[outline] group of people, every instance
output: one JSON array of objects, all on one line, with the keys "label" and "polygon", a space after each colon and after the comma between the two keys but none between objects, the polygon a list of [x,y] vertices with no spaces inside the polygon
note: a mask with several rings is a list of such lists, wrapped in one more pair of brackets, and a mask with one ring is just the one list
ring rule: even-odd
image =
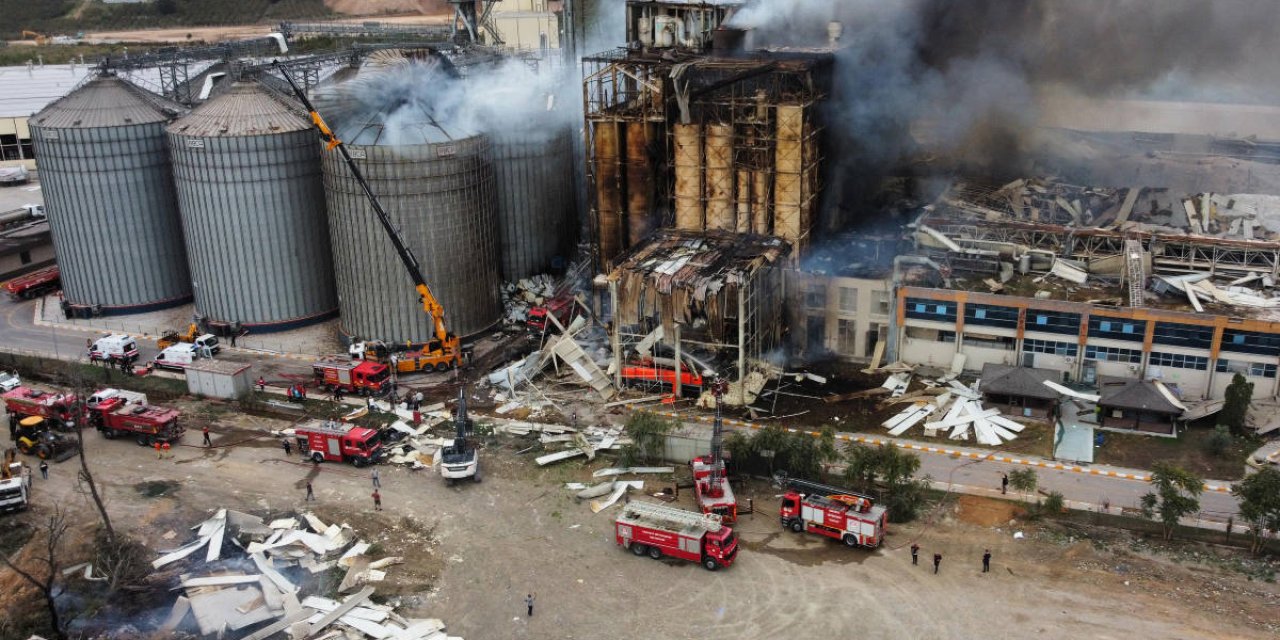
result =
[{"label": "group of people", "polygon": [[[990,549],[985,549],[982,558],[982,572],[987,574],[990,570],[990,563],[992,556]],[[918,561],[920,545],[914,541],[910,548],[913,565],[918,565]],[[942,559],[942,553],[935,553],[933,556],[933,562],[934,574],[938,574],[940,570],[940,566]]]}]

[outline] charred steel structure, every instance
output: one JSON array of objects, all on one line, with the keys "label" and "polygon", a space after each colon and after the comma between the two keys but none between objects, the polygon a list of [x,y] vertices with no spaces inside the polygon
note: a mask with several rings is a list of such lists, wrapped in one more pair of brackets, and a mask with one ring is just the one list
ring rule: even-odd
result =
[{"label": "charred steel structure", "polygon": [[828,95],[832,54],[828,51],[745,51],[746,33],[722,25],[722,21],[740,3],[725,0],[701,2],[629,2],[627,47],[584,58],[584,107],[590,216],[601,268],[608,269],[621,252],[636,246],[655,229],[715,230],[776,236],[792,244],[792,259],[799,259],[809,244],[817,209],[822,161],[819,104]]}]

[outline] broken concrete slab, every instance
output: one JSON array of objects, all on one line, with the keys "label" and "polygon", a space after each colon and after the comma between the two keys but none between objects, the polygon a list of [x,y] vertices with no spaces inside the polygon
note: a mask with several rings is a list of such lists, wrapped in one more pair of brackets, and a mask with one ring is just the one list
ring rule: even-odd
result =
[{"label": "broken concrete slab", "polygon": [[656,466],[654,467],[637,467],[615,468],[609,468],[597,470],[592,474],[594,478],[600,478],[627,474],[670,473],[674,473],[676,468],[669,466]]}]

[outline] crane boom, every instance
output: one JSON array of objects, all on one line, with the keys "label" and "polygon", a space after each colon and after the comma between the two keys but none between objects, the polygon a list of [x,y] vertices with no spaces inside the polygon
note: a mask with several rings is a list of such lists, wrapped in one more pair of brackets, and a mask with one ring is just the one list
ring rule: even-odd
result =
[{"label": "crane boom", "polygon": [[317,111],[309,99],[278,61],[274,61],[274,65],[288,83],[294,94],[308,112],[312,123],[326,143],[326,150],[337,149],[374,209],[380,223],[388,235],[398,255],[413,281],[424,311],[432,317],[436,338],[442,342],[451,340],[443,320],[444,310],[432,293],[423,275],[418,261],[378,200],[346,146],[333,132]]}]

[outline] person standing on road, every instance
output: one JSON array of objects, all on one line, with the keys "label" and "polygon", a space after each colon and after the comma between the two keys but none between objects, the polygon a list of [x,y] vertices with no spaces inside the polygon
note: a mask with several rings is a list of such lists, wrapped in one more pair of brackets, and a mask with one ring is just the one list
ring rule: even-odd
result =
[{"label": "person standing on road", "polygon": [[381,501],[381,495],[376,487],[372,494],[373,502],[374,500],[375,511],[379,511],[382,510]]},{"label": "person standing on road", "polygon": [[157,459],[163,459],[162,446],[160,441],[155,441],[154,446],[157,455]]},{"label": "person standing on road", "polygon": [[261,376],[257,379],[256,384],[260,393],[265,392],[265,388],[266,384],[264,377]]},{"label": "person standing on road", "polygon": [[990,562],[992,555],[989,549],[986,549],[982,557],[982,565],[983,567],[982,572],[985,573],[989,572],[990,568]]},{"label": "person standing on road", "polygon": [[380,484],[380,475],[378,469],[374,468],[371,473],[371,477],[373,485],[375,489],[379,489],[381,485]]},{"label": "person standing on road", "polygon": [[938,574],[942,557],[941,553],[934,553],[933,559],[934,573]]},{"label": "person standing on road", "polygon": [[39,466],[42,477],[46,481],[48,478],[48,470],[49,466],[46,460],[42,460]]},{"label": "person standing on road", "polygon": [[285,453],[286,457],[291,456],[292,452],[292,446],[288,436],[282,440],[282,446]]},{"label": "person standing on road", "polygon": [[305,501],[311,501],[315,500],[313,488],[311,480],[306,480],[306,494]]},{"label": "person standing on road", "polygon": [[530,617],[533,615],[535,596],[531,593],[526,596],[525,601],[527,608],[527,616]]},{"label": "person standing on road", "polygon": [[1007,490],[1009,483],[1009,477],[1007,473],[1003,473],[1001,483],[1001,491],[1002,495],[1007,494]]},{"label": "person standing on road", "polygon": [[209,428],[206,424],[202,429],[203,439],[203,445],[206,447],[211,447],[211,443],[210,432]]},{"label": "person standing on road", "polygon": [[913,566],[918,564],[918,555],[920,547],[919,547],[918,543],[913,543],[910,548]]},{"label": "person standing on road", "polygon": [[162,444],[162,458],[171,458],[171,445],[169,441],[164,441]]}]

